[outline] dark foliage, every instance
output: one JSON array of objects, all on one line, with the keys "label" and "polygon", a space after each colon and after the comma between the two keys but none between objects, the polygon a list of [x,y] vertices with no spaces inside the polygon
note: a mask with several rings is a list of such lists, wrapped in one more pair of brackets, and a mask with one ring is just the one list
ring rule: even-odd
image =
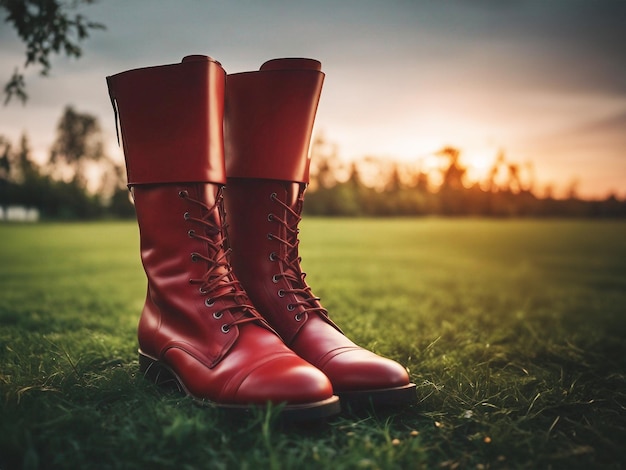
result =
[{"label": "dark foliage", "polygon": [[[613,194],[602,200],[584,200],[578,197],[573,187],[565,199],[556,199],[550,192],[543,197],[536,196],[532,181],[522,181],[518,164],[507,163],[503,154],[499,154],[485,182],[466,182],[467,169],[459,162],[460,150],[447,146],[438,153],[445,163],[440,169],[441,183],[434,188],[430,183],[428,174],[397,163],[369,158],[351,164],[346,181],[339,181],[338,175],[343,171],[336,154],[320,152],[319,148],[326,144],[318,140],[313,143],[313,167],[311,184],[305,203],[305,212],[309,214],[340,216],[417,216],[426,215],[504,217],[626,217],[626,200],[620,200]],[[497,180],[499,174],[505,175]]]},{"label": "dark foliage", "polygon": [[[67,107],[58,124],[56,141],[53,146],[48,164],[43,166],[37,164],[32,157],[27,137],[23,136],[16,150],[8,140],[0,136],[0,210],[13,206],[37,209],[42,219],[92,219],[106,217],[131,217],[135,214],[128,198],[128,192],[123,185],[122,178],[123,170],[104,155],[99,124],[94,116],[77,112],[71,107]],[[87,190],[87,178],[84,164],[89,161],[96,161],[102,166],[104,173],[100,190],[95,194]]]},{"label": "dark foliage", "polygon": [[[40,75],[47,76],[51,67],[51,56],[60,54],[64,54],[68,57],[78,58],[83,54],[79,43],[88,38],[90,30],[99,29],[104,29],[104,25],[90,21],[81,14],[76,14],[72,16],[68,10],[74,9],[80,3],[93,3],[93,0],[76,0],[72,2],[63,2],[59,0],[0,0],[0,8],[6,10],[4,21],[14,27],[20,39],[26,45],[26,59],[24,68],[34,64],[40,66]],[[11,77],[5,85],[5,105],[14,97],[23,102],[27,101],[26,85],[23,72],[17,67]]]},{"label": "dark foliage", "polygon": [[[448,163],[441,168],[441,183],[434,188],[427,173],[406,168],[397,163],[367,158],[342,169],[335,154],[317,154],[314,142],[311,181],[304,208],[305,214],[348,217],[421,216],[531,217],[610,218],[626,217],[626,201],[611,195],[603,200],[583,200],[572,190],[565,199],[557,199],[550,194],[539,198],[531,188],[533,184],[521,180],[517,165],[506,162],[503,155],[498,158],[486,182],[468,184],[465,180],[466,170],[460,162],[458,149],[447,147],[438,152]],[[9,141],[0,136],[0,208],[15,205],[38,209],[44,219],[70,219],[110,217],[131,218],[135,215],[124,181],[124,167],[113,162],[104,154],[98,120],[93,116],[78,112],[67,106],[57,126],[57,137],[52,147],[48,164],[42,168],[32,161],[27,139],[23,137],[16,151]],[[89,161],[97,163],[103,171],[102,183],[96,194],[87,190],[85,166]],[[505,168],[508,177],[497,183],[494,177],[500,168]],[[61,169],[65,170],[65,178],[60,177]],[[349,175],[340,180],[341,173]]]}]

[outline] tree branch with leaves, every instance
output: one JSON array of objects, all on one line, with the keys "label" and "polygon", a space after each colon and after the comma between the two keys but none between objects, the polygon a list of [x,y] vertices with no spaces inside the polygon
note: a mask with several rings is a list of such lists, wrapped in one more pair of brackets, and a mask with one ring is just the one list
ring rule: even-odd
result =
[{"label": "tree branch with leaves", "polygon": [[74,0],[70,2],[64,2],[60,0],[0,0],[0,9],[4,9],[8,14],[3,20],[14,27],[20,40],[26,45],[26,60],[22,68],[16,67],[12,75],[4,86],[5,106],[14,97],[24,103],[28,100],[24,71],[28,66],[36,65],[40,66],[40,75],[47,76],[51,68],[51,56],[56,55],[78,58],[82,56],[81,42],[88,38],[91,30],[106,29],[103,24],[91,21],[81,14],[72,12],[82,3],[91,5],[96,0]]}]

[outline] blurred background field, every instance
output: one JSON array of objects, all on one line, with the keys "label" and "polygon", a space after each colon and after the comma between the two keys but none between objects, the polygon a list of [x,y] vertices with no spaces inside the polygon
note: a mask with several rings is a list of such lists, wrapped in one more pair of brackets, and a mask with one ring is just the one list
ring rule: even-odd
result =
[{"label": "blurred background field", "polygon": [[626,320],[626,223],[622,221],[425,218],[414,219],[306,218],[301,225],[301,253],[308,280],[343,330],[358,343],[406,364],[418,389],[418,404],[404,411],[349,412],[320,425],[286,428],[274,423],[271,410],[236,422],[222,412],[197,407],[189,400],[157,389],[136,375],[136,324],[145,294],[145,278],[139,261],[138,232],[135,222],[0,224],[0,468],[167,468],[437,468],[621,468],[626,462],[620,447],[626,438]]}]

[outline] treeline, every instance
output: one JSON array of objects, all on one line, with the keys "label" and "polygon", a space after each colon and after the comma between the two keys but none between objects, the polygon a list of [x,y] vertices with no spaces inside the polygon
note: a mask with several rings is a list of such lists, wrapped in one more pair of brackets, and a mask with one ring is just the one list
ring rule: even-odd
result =
[{"label": "treeline", "polygon": [[[549,187],[540,198],[536,193],[532,173],[507,160],[503,153],[497,158],[484,181],[468,181],[467,170],[460,161],[460,150],[446,146],[436,154],[441,164],[438,172],[427,172],[410,164],[372,158],[366,158],[344,165],[333,146],[318,135],[312,146],[311,183],[308,190],[304,210],[306,214],[340,216],[420,216],[425,215],[511,217],[626,217],[626,201],[611,195],[603,200],[584,200],[578,197],[575,184],[571,185],[566,198],[554,198]],[[0,221],[9,210],[36,211],[40,219],[85,219],[135,217],[125,184],[125,171],[122,165],[114,162],[105,154],[101,129],[95,116],[78,112],[68,105],[58,122],[55,140],[52,145],[46,163],[35,163],[26,135],[16,145],[0,135]]]},{"label": "treeline", "polygon": [[[34,160],[27,136],[23,135],[17,145],[0,135],[0,209],[3,214],[12,208],[19,207],[38,211],[39,218],[61,220],[130,217],[134,216],[134,210],[128,199],[128,192],[123,184],[124,170],[104,154],[101,131],[97,118],[91,115],[77,112],[71,107],[67,107],[57,125],[57,135],[46,162],[38,163]],[[97,167],[101,176],[93,188],[89,188],[90,177],[89,170]]]},{"label": "treeline", "polygon": [[500,154],[489,171],[486,180],[468,183],[465,177],[468,170],[459,162],[460,150],[447,146],[437,153],[443,162],[437,184],[432,183],[430,175],[407,164],[372,158],[365,158],[345,166],[340,162],[335,151],[327,149],[328,145],[323,140],[317,139],[312,146],[312,155],[311,185],[307,194],[304,210],[307,214],[345,216],[404,216],[427,215],[505,217],[626,217],[626,200],[621,200],[612,195],[603,200],[585,200],[578,197],[575,184],[571,184],[566,198],[554,198],[551,187],[544,188],[546,194],[540,197],[535,194],[532,171],[523,179],[520,165],[506,161],[505,154]]},{"label": "treeline", "polygon": [[336,184],[329,188],[318,188],[307,193],[304,209],[305,213],[313,215],[352,216],[404,216],[427,215],[461,216],[512,217],[589,217],[593,218],[608,217],[626,217],[626,201],[610,196],[603,200],[585,200],[576,198],[558,199],[547,197],[541,198],[528,191],[517,192],[503,191],[486,191],[476,184],[468,188],[451,189],[443,188],[433,192],[409,187],[402,187],[392,191],[380,191],[351,181]]}]

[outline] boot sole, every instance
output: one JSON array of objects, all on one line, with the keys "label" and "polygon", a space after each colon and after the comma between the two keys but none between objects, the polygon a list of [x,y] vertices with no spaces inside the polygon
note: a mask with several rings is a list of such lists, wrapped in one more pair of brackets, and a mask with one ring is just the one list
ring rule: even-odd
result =
[{"label": "boot sole", "polygon": [[407,385],[393,388],[369,390],[351,391],[342,392],[338,391],[334,392],[340,397],[341,403],[353,408],[361,408],[369,406],[378,407],[403,407],[409,405],[416,404],[417,400],[416,389],[416,384],[410,383]]},{"label": "boot sole", "polygon": [[[227,410],[231,412],[248,414],[254,411],[267,409],[267,404],[224,404],[197,397],[189,392],[180,378],[169,366],[139,351],[139,370],[144,377],[159,386],[173,389],[192,398],[198,405]],[[295,404],[275,404],[279,411],[279,418],[284,421],[289,422],[321,420],[340,413],[341,406],[339,397],[334,395],[329,398],[318,402]]]}]

